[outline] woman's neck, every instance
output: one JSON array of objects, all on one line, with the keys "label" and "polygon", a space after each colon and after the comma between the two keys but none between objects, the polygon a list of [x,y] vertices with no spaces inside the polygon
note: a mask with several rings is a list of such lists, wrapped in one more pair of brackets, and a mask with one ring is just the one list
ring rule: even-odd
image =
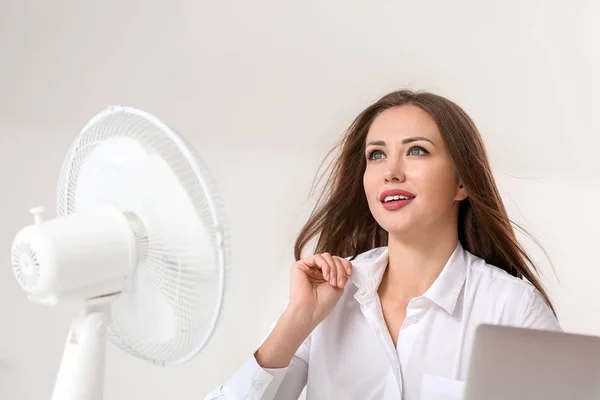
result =
[{"label": "woman's neck", "polygon": [[411,235],[410,241],[407,237],[390,235],[388,246],[388,265],[378,290],[380,298],[397,303],[407,304],[411,298],[422,296],[433,283],[439,275],[458,244],[458,234],[455,225],[451,228],[434,232],[429,231],[420,238]]}]

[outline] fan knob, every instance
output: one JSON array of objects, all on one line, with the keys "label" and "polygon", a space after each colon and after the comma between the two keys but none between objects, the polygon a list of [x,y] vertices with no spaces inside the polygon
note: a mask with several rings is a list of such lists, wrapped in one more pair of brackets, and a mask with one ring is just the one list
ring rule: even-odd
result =
[{"label": "fan knob", "polygon": [[33,215],[34,221],[37,225],[38,224],[44,221],[42,219],[42,215],[45,211],[45,209],[43,206],[39,206],[30,209],[30,213]]}]

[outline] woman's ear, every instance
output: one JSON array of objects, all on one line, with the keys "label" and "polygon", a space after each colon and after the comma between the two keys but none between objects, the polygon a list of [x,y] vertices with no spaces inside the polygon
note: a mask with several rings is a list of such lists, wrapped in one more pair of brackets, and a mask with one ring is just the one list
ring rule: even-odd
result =
[{"label": "woman's ear", "polygon": [[455,199],[457,201],[461,201],[467,198],[468,196],[468,194],[463,182],[459,180],[459,184],[457,188],[457,191]]}]

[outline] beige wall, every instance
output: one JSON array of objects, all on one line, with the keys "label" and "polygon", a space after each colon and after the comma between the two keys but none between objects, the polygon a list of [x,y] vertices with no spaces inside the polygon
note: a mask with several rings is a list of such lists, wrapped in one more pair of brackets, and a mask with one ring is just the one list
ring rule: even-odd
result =
[{"label": "beige wall", "polygon": [[224,197],[233,240],[233,274],[222,322],[207,350],[187,365],[161,370],[130,357],[109,346],[107,365],[107,399],[197,399],[223,381],[250,355],[284,305],[288,288],[288,273],[294,236],[308,210],[305,200],[319,162],[352,119],[367,104],[388,91],[402,87],[432,90],[454,99],[470,113],[481,128],[500,187],[511,215],[531,229],[550,255],[560,278],[559,286],[541,252],[535,251],[566,330],[600,334],[600,267],[596,253],[600,237],[600,158],[596,154],[600,145],[598,104],[600,59],[600,4],[592,1],[425,2],[409,1],[307,1],[290,4],[267,0],[207,2],[61,1],[49,2],[0,0],[0,180],[4,193],[0,204],[0,258],[6,260],[0,270],[0,399],[48,399],[71,315],[71,308],[49,309],[29,303],[15,281],[9,266],[10,243],[16,231],[29,222],[28,208],[42,203],[52,211],[59,168],[67,147],[88,119],[109,104],[128,104],[153,113],[174,127],[194,145],[215,176]]}]

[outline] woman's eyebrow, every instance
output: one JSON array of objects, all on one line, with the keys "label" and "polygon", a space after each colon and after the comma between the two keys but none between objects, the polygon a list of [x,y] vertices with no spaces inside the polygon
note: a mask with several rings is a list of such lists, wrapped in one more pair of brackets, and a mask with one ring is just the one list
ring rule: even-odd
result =
[{"label": "woman's eyebrow", "polygon": [[[425,137],[421,137],[419,136],[417,137],[412,137],[406,138],[402,140],[402,144],[406,144],[418,141],[426,141],[431,143],[434,144],[431,140]],[[373,140],[375,141],[370,141],[367,145],[367,146],[374,145],[380,146],[384,146],[386,145],[385,141],[379,140]]]}]

